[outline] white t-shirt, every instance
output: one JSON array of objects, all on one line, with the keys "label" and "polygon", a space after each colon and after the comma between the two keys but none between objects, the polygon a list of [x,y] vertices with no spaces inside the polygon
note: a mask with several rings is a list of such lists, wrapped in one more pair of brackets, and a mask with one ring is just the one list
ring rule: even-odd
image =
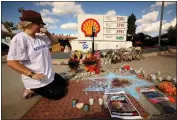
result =
[{"label": "white t-shirt", "polygon": [[50,43],[51,43],[47,36],[45,36],[41,34],[36,34],[36,38],[35,39],[31,37],[24,32],[21,32],[13,37],[13,38],[10,42],[10,46],[8,54],[7,60],[17,60],[21,61],[22,64],[34,72],[43,74],[48,78],[44,80],[36,80],[27,76],[23,75],[22,76],[22,80],[24,85],[26,89],[39,88],[47,85],[53,81],[54,79],[54,74],[55,74],[52,70],[52,62],[51,55],[49,49]]}]

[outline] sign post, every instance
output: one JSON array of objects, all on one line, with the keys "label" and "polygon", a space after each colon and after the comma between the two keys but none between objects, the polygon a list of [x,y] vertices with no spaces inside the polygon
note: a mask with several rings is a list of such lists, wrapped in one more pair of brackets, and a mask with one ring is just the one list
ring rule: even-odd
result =
[{"label": "sign post", "polygon": [[95,32],[95,28],[96,27],[92,26],[92,35],[93,39],[92,44],[92,54],[94,54],[94,40]]}]

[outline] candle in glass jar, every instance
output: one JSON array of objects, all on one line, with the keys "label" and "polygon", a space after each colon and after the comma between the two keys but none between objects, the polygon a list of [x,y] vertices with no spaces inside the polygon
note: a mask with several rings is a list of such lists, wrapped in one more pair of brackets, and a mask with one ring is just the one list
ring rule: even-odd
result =
[{"label": "candle in glass jar", "polygon": [[90,98],[89,100],[89,104],[92,105],[94,104],[94,98]]},{"label": "candle in glass jar", "polygon": [[103,99],[101,98],[98,99],[99,105],[102,105],[103,103]]}]

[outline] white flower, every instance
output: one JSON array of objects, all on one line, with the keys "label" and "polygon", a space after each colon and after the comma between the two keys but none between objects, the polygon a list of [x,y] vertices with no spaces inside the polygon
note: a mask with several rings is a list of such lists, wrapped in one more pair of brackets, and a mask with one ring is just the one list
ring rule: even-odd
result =
[{"label": "white flower", "polygon": [[168,75],[166,79],[168,80],[171,80],[171,77],[169,76]]},{"label": "white flower", "polygon": [[140,73],[142,72],[139,70],[137,70],[138,75]]},{"label": "white flower", "polygon": [[161,74],[159,70],[157,73],[157,75],[160,75]]},{"label": "white flower", "polygon": [[106,52],[103,52],[102,55],[105,56],[106,56]]},{"label": "white flower", "polygon": [[81,73],[81,76],[84,76],[84,73]]},{"label": "white flower", "polygon": [[130,68],[130,70],[133,70],[133,68]]},{"label": "white flower", "polygon": [[145,71],[142,71],[143,74],[145,74]]},{"label": "white flower", "polygon": [[152,77],[152,80],[156,80],[156,76],[154,74]]},{"label": "white flower", "polygon": [[159,77],[158,80],[161,81],[164,79],[161,77]]},{"label": "white flower", "polygon": [[111,64],[111,59],[109,59],[109,64]]}]

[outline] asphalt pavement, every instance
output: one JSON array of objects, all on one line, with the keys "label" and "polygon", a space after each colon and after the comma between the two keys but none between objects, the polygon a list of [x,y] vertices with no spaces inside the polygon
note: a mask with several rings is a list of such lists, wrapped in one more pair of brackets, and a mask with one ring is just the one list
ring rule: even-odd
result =
[{"label": "asphalt pavement", "polygon": [[[23,90],[23,84],[21,80],[21,75],[7,66],[6,63],[2,63],[2,119],[20,119],[35,103],[39,100],[40,96],[37,96],[27,100],[25,100],[21,98],[21,94]],[[171,53],[170,55],[164,55],[155,57],[151,57],[143,59],[144,60],[128,62],[128,65],[129,63],[131,67],[138,69],[139,68],[143,68],[146,72],[148,74],[153,74],[159,70],[161,73],[161,77],[171,76],[173,79],[176,75],[176,50],[175,53]],[[55,72],[60,73],[60,72],[64,72],[68,70],[68,66],[66,65],[54,65],[53,67]],[[52,58],[58,59],[57,58],[63,59],[61,58],[65,59],[69,58],[69,53],[64,53],[58,52],[60,53],[52,53]],[[117,64],[111,64],[106,67],[111,68],[117,68],[126,63],[121,63]]]}]

